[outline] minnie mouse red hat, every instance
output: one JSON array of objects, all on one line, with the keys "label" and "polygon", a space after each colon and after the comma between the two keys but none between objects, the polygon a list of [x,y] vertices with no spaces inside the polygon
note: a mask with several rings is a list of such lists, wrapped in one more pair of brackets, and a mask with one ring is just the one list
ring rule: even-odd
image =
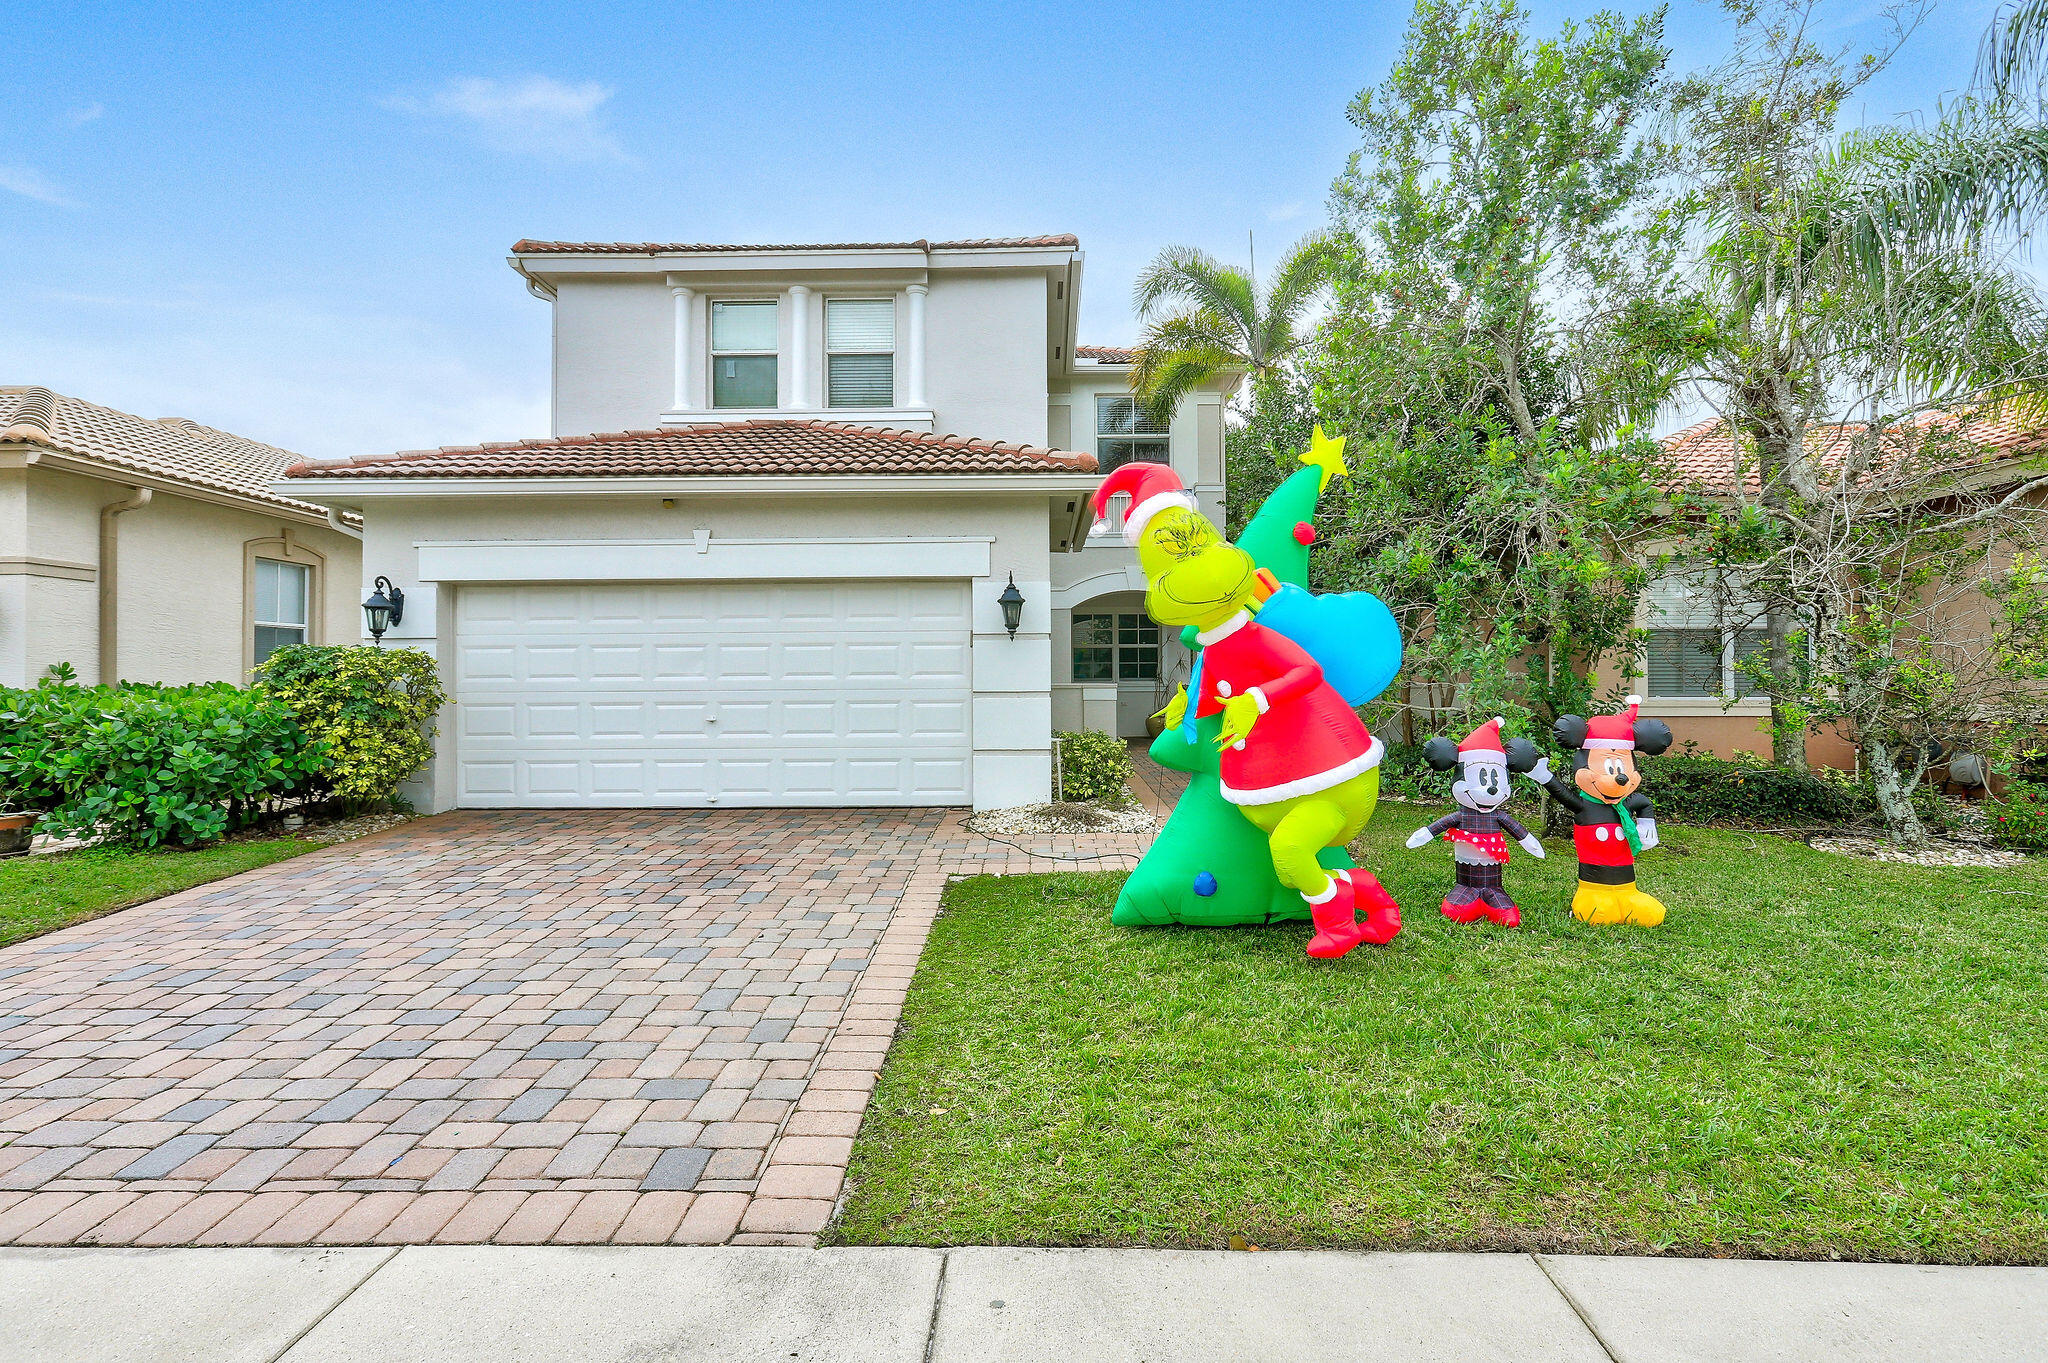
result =
[{"label": "minnie mouse red hat", "polygon": [[1472,761],[1505,763],[1506,757],[1501,731],[1504,720],[1500,717],[1494,717],[1467,736],[1458,746],[1460,764]]}]

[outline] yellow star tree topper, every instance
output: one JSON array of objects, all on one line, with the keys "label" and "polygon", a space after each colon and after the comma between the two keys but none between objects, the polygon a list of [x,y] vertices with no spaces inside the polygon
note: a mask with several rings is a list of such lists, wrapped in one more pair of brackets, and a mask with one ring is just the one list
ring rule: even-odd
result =
[{"label": "yellow star tree topper", "polygon": [[1313,430],[1311,448],[1300,456],[1300,463],[1321,469],[1319,491],[1326,490],[1330,482],[1337,476],[1349,477],[1349,470],[1342,455],[1347,441],[1344,437],[1331,438],[1326,435],[1318,423]]}]

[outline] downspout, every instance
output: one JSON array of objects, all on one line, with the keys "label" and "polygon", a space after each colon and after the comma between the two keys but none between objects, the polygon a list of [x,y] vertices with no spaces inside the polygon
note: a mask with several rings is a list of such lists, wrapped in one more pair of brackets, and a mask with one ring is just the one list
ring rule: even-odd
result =
[{"label": "downspout", "polygon": [[118,680],[118,533],[115,517],[146,506],[152,501],[153,492],[149,488],[135,487],[127,499],[107,504],[101,508],[99,522],[98,597],[99,619],[99,683],[113,686]]},{"label": "downspout", "polygon": [[332,506],[325,508],[327,521],[331,528],[360,542],[364,539],[364,531],[347,526],[341,521],[339,510]]}]

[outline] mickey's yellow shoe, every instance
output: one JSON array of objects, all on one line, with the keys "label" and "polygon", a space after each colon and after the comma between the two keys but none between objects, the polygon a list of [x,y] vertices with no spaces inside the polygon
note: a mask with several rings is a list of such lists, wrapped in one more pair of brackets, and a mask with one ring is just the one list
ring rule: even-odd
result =
[{"label": "mickey's yellow shoe", "polygon": [[1658,926],[1664,920],[1666,909],[1661,902],[1643,892],[1633,883],[1614,885],[1582,881],[1578,883],[1571,907],[1574,918],[1592,925],[1630,925],[1648,927]]}]

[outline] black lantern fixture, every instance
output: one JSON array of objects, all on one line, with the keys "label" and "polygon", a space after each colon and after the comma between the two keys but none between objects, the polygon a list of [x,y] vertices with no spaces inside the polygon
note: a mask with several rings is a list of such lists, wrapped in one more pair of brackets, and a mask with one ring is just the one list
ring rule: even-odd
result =
[{"label": "black lantern fixture", "polygon": [[1014,572],[1009,575],[1008,584],[998,599],[1008,633],[1013,639],[1019,629],[1025,600],[1014,581]]},{"label": "black lantern fixture", "polygon": [[374,579],[372,595],[362,603],[367,626],[379,648],[383,635],[389,627],[402,622],[404,593],[392,584],[387,577],[380,575]]}]

